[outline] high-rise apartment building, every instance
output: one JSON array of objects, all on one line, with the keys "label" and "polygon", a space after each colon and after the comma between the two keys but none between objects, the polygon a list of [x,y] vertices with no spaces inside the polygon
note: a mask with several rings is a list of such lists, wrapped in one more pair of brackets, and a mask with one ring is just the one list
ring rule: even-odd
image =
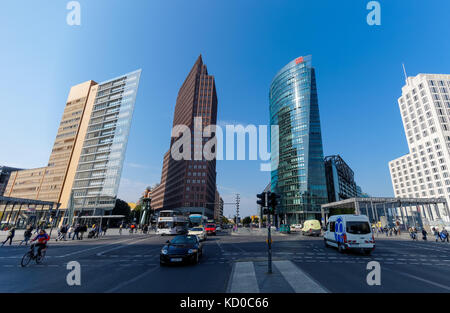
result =
[{"label": "high-rise apartment building", "polygon": [[175,160],[171,154],[172,147],[179,138],[171,138],[170,149],[164,156],[162,172],[160,185],[152,189],[152,209],[156,210],[167,209],[175,209],[182,212],[197,213],[203,213],[210,218],[214,218],[214,209],[216,185],[216,160],[208,160],[201,154],[193,153],[200,148],[202,152],[203,143],[209,139],[204,137],[200,142],[195,142],[194,119],[201,119],[201,128],[211,125],[215,125],[217,121],[217,97],[214,76],[208,74],[207,68],[204,64],[200,55],[180,88],[176,102],[173,122],[173,126],[182,125],[189,127],[191,135],[191,156],[189,160]]},{"label": "high-rise apartment building", "polygon": [[[89,198],[95,192],[97,201],[104,201],[100,195],[116,196],[117,192],[117,186],[121,173],[121,161],[125,152],[128,133],[141,70],[139,70],[107,82],[99,84],[91,80],[75,86],[70,90],[53,148],[47,166],[41,168],[12,172],[4,196],[40,200],[61,203],[61,209],[67,209],[71,198],[72,190],[74,190],[74,204],[79,204],[78,200],[84,197]],[[93,207],[88,201],[85,208]]]},{"label": "high-rise apartment building", "polygon": [[358,189],[361,195],[361,191],[355,182],[354,177],[354,172],[347,164],[339,155],[334,155],[332,156],[327,156],[324,161],[325,167],[325,173],[327,185],[328,202],[334,202],[356,197],[358,196]]},{"label": "high-rise apartment building", "polygon": [[[405,197],[428,198],[445,197],[448,204],[450,200],[450,75],[436,74],[419,74],[414,77],[408,77],[405,85],[402,89],[402,95],[398,100],[400,111],[410,153],[389,162],[389,167],[395,197]],[[431,220],[439,218],[449,221],[449,217],[444,205],[437,207],[430,207],[422,213]]]},{"label": "high-rise apartment building", "polygon": [[272,149],[271,156],[272,162],[278,159],[278,167],[271,170],[271,191],[281,194],[281,201],[278,212],[281,219],[288,223],[297,223],[309,218],[315,218],[320,219],[321,205],[327,202],[327,196],[320,122],[317,92],[315,75],[315,71],[311,64],[311,56],[297,58],[290,62],[278,72],[271,83],[269,96],[270,102],[270,123],[279,127],[278,135],[279,149]]},{"label": "high-rise apartment building", "polygon": [[17,171],[21,170],[22,169],[8,167],[6,166],[0,166],[0,196],[4,196],[3,195],[6,189],[11,173]]}]

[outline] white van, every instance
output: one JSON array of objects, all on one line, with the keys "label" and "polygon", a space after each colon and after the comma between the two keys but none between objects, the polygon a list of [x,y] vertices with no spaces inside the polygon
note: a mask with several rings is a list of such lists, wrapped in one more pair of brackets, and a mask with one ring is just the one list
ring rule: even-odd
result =
[{"label": "white van", "polygon": [[326,231],[324,237],[325,246],[330,246],[337,247],[340,253],[342,253],[347,250],[353,249],[361,251],[368,255],[375,249],[375,242],[374,238],[368,217],[364,215],[358,215],[344,214],[342,215],[337,215],[331,216],[328,220]]}]

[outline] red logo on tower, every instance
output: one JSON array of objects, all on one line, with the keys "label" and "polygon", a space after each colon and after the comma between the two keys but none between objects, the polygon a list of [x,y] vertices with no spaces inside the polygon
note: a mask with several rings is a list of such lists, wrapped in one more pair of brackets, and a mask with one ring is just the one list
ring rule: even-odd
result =
[{"label": "red logo on tower", "polygon": [[304,58],[302,57],[300,57],[295,60],[296,64],[302,63],[304,60]]}]

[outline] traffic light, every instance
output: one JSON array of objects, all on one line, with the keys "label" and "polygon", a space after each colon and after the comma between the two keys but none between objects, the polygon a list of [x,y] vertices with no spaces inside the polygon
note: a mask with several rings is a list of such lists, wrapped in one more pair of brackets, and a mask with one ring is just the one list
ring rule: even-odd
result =
[{"label": "traffic light", "polygon": [[257,194],[257,198],[261,200],[257,200],[257,204],[264,208],[265,207],[267,207],[266,198],[266,192],[264,192],[260,194]]},{"label": "traffic light", "polygon": [[268,202],[269,211],[271,214],[275,214],[275,211],[278,204],[278,200],[280,197],[281,196],[275,193],[270,192],[268,196]]}]

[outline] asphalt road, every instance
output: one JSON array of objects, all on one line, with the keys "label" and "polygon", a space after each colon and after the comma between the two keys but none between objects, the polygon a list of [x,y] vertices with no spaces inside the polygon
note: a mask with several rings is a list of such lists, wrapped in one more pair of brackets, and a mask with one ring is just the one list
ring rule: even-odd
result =
[{"label": "asphalt road", "polygon": [[[267,283],[266,262],[267,255],[265,237],[248,235],[238,236],[222,233],[215,237],[209,237],[204,244],[204,256],[198,265],[159,267],[159,253],[164,242],[170,238],[153,235],[137,235],[108,236],[100,239],[62,242],[51,242],[45,262],[41,265],[31,264],[25,268],[20,267],[20,261],[28,247],[8,246],[0,247],[0,292],[103,292],[206,293],[227,292],[232,279],[239,280],[239,276],[233,275],[233,266],[239,262],[249,262],[254,264],[256,279],[260,292],[294,292],[283,273],[275,269],[274,275],[279,274],[277,282],[271,285]],[[353,253],[339,254],[336,249],[324,247],[323,238],[311,238],[298,235],[274,236],[273,249],[274,261],[288,261],[329,292],[450,292],[450,243],[421,242],[387,239],[378,239],[376,248],[371,257]],[[367,273],[366,264],[373,260],[381,264],[381,286],[369,286],[366,282]],[[69,271],[66,267],[70,261],[78,261],[81,266],[81,286],[69,286],[66,282],[66,277]]]}]

